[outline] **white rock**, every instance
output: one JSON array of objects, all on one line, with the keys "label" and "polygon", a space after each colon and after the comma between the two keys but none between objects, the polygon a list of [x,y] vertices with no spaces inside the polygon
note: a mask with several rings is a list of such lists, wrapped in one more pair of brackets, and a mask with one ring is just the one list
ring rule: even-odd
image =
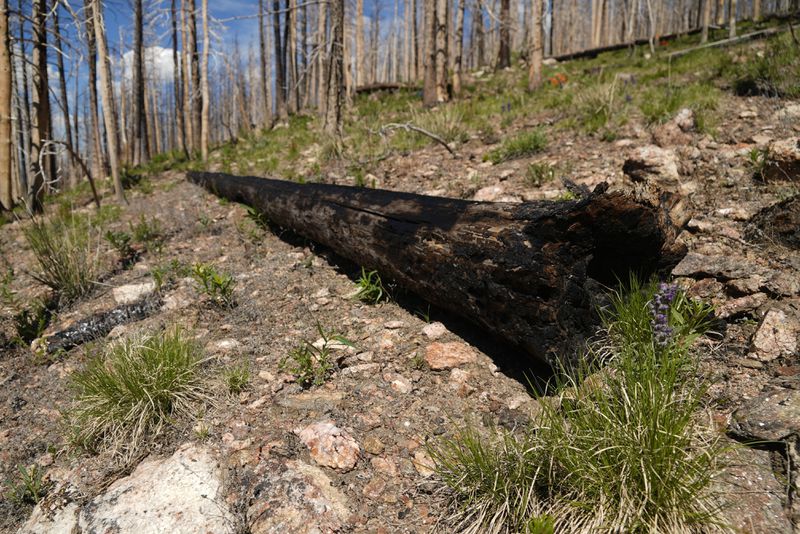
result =
[{"label": "white rock", "polygon": [[674,151],[653,145],[648,145],[637,148],[625,162],[622,171],[635,182],[645,182],[649,180],[678,182],[680,178],[678,167],[678,157]]},{"label": "white rock", "polygon": [[345,472],[353,469],[357,463],[360,455],[360,448],[357,442],[345,431],[337,427],[330,421],[322,421],[308,426],[297,432],[298,437],[310,450],[311,456],[318,464]]},{"label": "white rock", "polygon": [[789,320],[785,312],[773,308],[766,313],[751,341],[751,356],[762,361],[770,361],[782,356],[790,356],[796,353],[797,347],[797,325]]},{"label": "white rock", "polygon": [[155,288],[155,285],[153,281],[143,283],[123,285],[112,289],[112,294],[114,299],[117,304],[131,304],[154,292]]},{"label": "white rock", "polygon": [[473,197],[473,200],[480,201],[484,201],[491,202],[496,200],[504,194],[504,190],[501,186],[493,185],[482,188],[477,191]]},{"label": "white rock", "polygon": [[433,322],[423,327],[422,332],[425,336],[432,340],[436,340],[440,338],[446,334],[447,330],[445,326],[440,322]]},{"label": "white rock", "polygon": [[124,532],[140,534],[215,532],[225,532],[233,519],[222,496],[223,485],[221,468],[208,449],[195,445],[190,444],[182,446],[173,456],[166,459],[147,459],[138,466],[132,474],[117,481],[81,511],[78,524],[82,532]]}]

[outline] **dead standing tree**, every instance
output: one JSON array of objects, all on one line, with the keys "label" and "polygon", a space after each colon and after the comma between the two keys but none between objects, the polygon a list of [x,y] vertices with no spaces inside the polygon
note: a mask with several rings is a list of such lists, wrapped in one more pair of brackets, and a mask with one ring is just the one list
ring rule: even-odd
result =
[{"label": "dead standing tree", "polygon": [[611,284],[632,270],[646,276],[660,267],[676,264],[684,250],[674,242],[678,230],[668,215],[666,197],[659,206],[618,193],[607,193],[603,185],[581,200],[561,202],[486,203],[379,190],[320,184],[306,184],[221,174],[191,172],[189,180],[230,201],[245,203],[261,211],[274,225],[288,229],[333,249],[336,253],[395,280],[401,286],[524,349],[536,360],[550,364],[566,363],[597,324],[594,296],[602,283]]}]

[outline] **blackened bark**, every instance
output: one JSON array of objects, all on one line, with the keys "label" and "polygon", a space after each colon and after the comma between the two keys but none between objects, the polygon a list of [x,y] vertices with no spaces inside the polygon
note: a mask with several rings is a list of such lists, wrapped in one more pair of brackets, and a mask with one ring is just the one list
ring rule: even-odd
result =
[{"label": "blackened bark", "polygon": [[520,347],[537,360],[551,365],[571,362],[579,347],[598,324],[593,296],[600,283],[612,284],[618,279],[626,279],[630,270],[645,275],[678,262],[684,253],[674,242],[677,232],[665,208],[618,193],[606,193],[604,185],[581,200],[560,202],[485,203],[380,190],[320,184],[308,184],[220,174],[191,172],[189,180],[228,200],[245,203],[261,211],[272,222],[331,248],[338,254],[395,280],[402,287]]}]

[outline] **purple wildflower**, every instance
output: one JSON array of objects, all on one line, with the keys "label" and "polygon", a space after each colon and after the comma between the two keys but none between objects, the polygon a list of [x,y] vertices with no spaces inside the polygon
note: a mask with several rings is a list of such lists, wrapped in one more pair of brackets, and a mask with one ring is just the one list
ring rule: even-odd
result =
[{"label": "purple wildflower", "polygon": [[677,295],[678,289],[675,284],[660,283],[656,293],[648,306],[651,316],[651,326],[655,342],[658,346],[663,347],[667,346],[670,341],[673,334],[673,330],[669,325],[669,310],[672,303]]}]

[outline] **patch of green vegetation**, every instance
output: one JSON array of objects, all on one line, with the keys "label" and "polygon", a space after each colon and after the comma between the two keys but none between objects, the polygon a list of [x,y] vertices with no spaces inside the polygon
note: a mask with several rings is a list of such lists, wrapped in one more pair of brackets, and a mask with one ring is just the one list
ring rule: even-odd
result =
[{"label": "patch of green vegetation", "polygon": [[176,327],[166,331],[143,335],[111,345],[103,355],[94,358],[72,376],[73,402],[65,415],[70,443],[74,446],[92,452],[107,450],[126,461],[132,459],[143,447],[177,419],[190,417],[195,411],[195,405],[206,398],[200,374],[200,367],[203,361],[202,350],[190,335]]},{"label": "patch of green vegetation", "polygon": [[35,300],[30,307],[24,309],[13,316],[13,320],[16,333],[15,341],[22,346],[27,346],[40,337],[47,327],[52,316],[52,310],[43,302],[39,300]]},{"label": "patch of green vegetation", "polygon": [[541,162],[535,162],[528,165],[525,176],[525,180],[528,185],[534,187],[539,187],[544,184],[554,181],[561,175],[560,169],[556,166],[548,162],[545,161]]},{"label": "patch of green vegetation", "polygon": [[324,329],[318,322],[316,328],[322,342],[315,344],[304,340],[284,358],[279,363],[280,369],[293,375],[297,383],[303,387],[320,386],[326,382],[335,369],[335,363],[331,356],[331,352],[334,345],[344,345],[353,348],[353,343],[341,335]]},{"label": "patch of green vegetation", "polygon": [[795,98],[800,97],[800,48],[793,43],[789,34],[784,33],[770,39],[765,50],[761,53],[750,53],[747,61],[740,62],[733,70],[734,88],[738,95],[761,95],[785,98]]},{"label": "patch of green vegetation", "polygon": [[154,218],[147,220],[143,214],[140,214],[138,221],[129,225],[133,241],[141,244],[148,250],[160,252],[164,243],[164,235],[158,220]]},{"label": "patch of green vegetation", "polygon": [[224,369],[222,375],[225,385],[230,393],[236,395],[247,389],[251,381],[251,370],[249,362],[243,361],[229,368]]},{"label": "patch of green vegetation", "polygon": [[765,174],[769,161],[769,148],[763,148],[753,147],[748,153],[748,164],[752,175],[756,180],[765,181]]},{"label": "patch of green vegetation", "polygon": [[179,278],[187,277],[192,275],[192,268],[184,264],[177,259],[173,259],[168,263],[156,266],[151,269],[150,274],[154,282],[156,291],[160,292],[163,288],[172,284]]},{"label": "patch of green vegetation", "polygon": [[88,293],[92,289],[99,270],[99,251],[97,233],[86,217],[79,216],[73,212],[60,210],[48,220],[35,216],[23,230],[24,236],[35,257],[39,269],[31,274],[36,280],[54,290],[64,301],[72,301]]},{"label": "patch of green vegetation", "polygon": [[371,304],[377,304],[383,300],[388,296],[380,276],[378,272],[374,270],[368,272],[362,267],[360,276],[356,283],[360,287],[355,297],[363,302]]},{"label": "patch of green vegetation", "polygon": [[[453,531],[525,532],[532,520],[550,525],[557,532],[618,531],[622,532],[689,531],[719,524],[720,500],[710,485],[719,468],[721,447],[714,431],[701,426],[696,415],[705,388],[689,350],[693,341],[710,327],[708,305],[692,301],[672,285],[650,283],[643,287],[633,280],[627,293],[612,293],[610,306],[602,311],[606,331],[577,369],[564,369],[555,379],[556,398],[540,398],[541,412],[529,427],[516,432],[497,430],[484,434],[474,425],[468,425],[454,436],[430,448],[439,476],[453,499],[453,515],[449,520]],[[597,373],[597,361],[608,365]]]},{"label": "patch of green vegetation", "polygon": [[500,147],[490,152],[486,155],[485,159],[495,164],[510,160],[522,158],[534,155],[545,149],[547,145],[547,138],[543,130],[539,128],[519,134],[515,137],[505,140]]},{"label": "patch of green vegetation", "polygon": [[712,85],[699,83],[678,87],[673,86],[669,87],[655,86],[642,92],[639,102],[639,108],[649,124],[656,124],[665,122],[671,118],[682,108],[688,108],[693,110],[699,131],[708,131],[712,128],[713,120],[712,112],[717,108],[721,92]]},{"label": "patch of green vegetation", "polygon": [[113,249],[117,252],[119,261],[124,265],[126,265],[130,263],[136,255],[136,250],[131,246],[132,238],[131,234],[123,231],[118,231],[108,230],[104,236],[105,240],[111,245]]},{"label": "patch of green vegetation", "polygon": [[235,301],[233,295],[233,290],[235,283],[234,278],[229,274],[218,272],[212,265],[200,263],[195,263],[192,270],[192,275],[196,282],[198,290],[209,297],[215,304],[226,307],[231,307],[235,305]]},{"label": "patch of green vegetation", "polygon": [[11,502],[19,506],[21,505],[32,506],[38,504],[47,494],[50,488],[50,483],[43,478],[43,471],[38,465],[34,464],[29,467],[18,465],[15,479],[7,482],[5,496]]}]

